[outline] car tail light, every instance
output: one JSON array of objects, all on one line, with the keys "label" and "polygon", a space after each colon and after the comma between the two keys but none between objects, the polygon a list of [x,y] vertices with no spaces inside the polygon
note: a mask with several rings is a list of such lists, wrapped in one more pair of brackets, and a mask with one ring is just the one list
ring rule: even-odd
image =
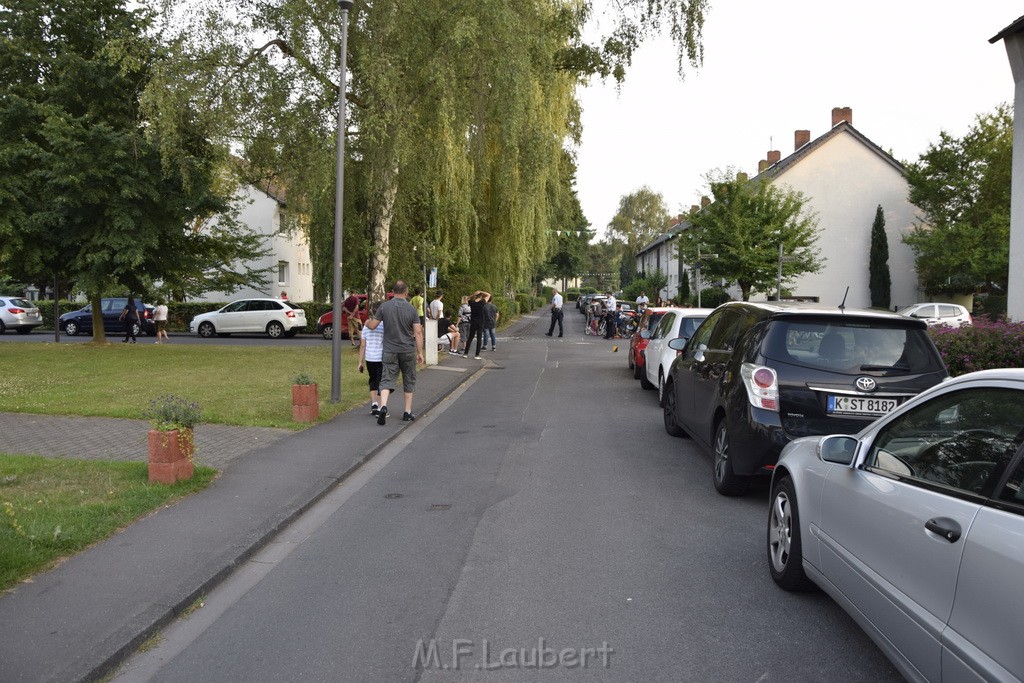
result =
[{"label": "car tail light", "polygon": [[771,368],[750,363],[743,363],[741,367],[741,374],[751,405],[759,408],[779,412],[779,390],[776,372]]},{"label": "car tail light", "polygon": [[25,310],[20,308],[9,308],[8,310],[10,313],[15,315],[22,314],[26,311]]},{"label": "car tail light", "polygon": [[296,318],[294,310],[290,309],[286,311],[286,316],[292,318]]}]

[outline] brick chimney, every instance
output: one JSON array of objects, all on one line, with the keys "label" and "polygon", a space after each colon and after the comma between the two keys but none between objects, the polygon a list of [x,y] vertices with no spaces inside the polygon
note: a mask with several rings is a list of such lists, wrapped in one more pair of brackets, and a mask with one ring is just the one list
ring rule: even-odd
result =
[{"label": "brick chimney", "polygon": [[701,209],[702,209],[706,207],[711,203],[709,198],[706,196],[702,196],[700,200],[700,205]]},{"label": "brick chimney", "polygon": [[799,150],[803,146],[809,143],[810,139],[810,130],[796,130],[794,134],[794,151]]},{"label": "brick chimney", "polygon": [[770,166],[779,162],[781,158],[781,152],[777,150],[771,150],[767,152],[767,161]]},{"label": "brick chimney", "polygon": [[767,160],[759,160],[758,165],[758,173],[760,173],[764,171],[768,168],[769,164]]},{"label": "brick chimney", "polygon": [[690,215],[696,214],[700,209],[701,207],[697,205],[691,205],[690,210]]},{"label": "brick chimney", "polygon": [[832,109],[832,127],[834,127],[843,121],[847,122],[848,124],[852,126],[852,108],[848,107],[844,107],[840,108],[838,107]]},{"label": "brick chimney", "polygon": [[736,174],[736,178],[738,182],[745,182],[749,179],[747,173],[743,172],[739,172]]}]

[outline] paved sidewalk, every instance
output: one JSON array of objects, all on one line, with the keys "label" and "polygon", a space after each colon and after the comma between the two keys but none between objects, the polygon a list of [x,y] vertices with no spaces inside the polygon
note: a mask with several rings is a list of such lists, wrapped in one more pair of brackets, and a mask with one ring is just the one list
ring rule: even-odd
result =
[{"label": "paved sidewalk", "polygon": [[[3,448],[6,452],[90,460],[147,461],[147,433],[150,428],[149,421],[94,417],[61,416],[9,413],[0,413],[0,432],[3,436]],[[297,433],[289,429],[201,424],[195,428],[196,457],[197,463],[223,470],[234,460]]]},{"label": "paved sidewalk", "polygon": [[[211,590],[291,522],[398,435],[406,425],[393,417],[381,428],[362,406],[299,433],[280,430],[201,426],[196,432],[199,461],[227,469],[206,490],[143,518],[120,533],[0,597],[0,681],[92,681],[102,677],[200,597]],[[138,434],[144,458],[144,432],[149,428],[144,421],[0,414],[5,451],[85,458],[93,439],[112,442],[108,428],[124,435],[130,445]],[[444,356],[443,364],[419,372],[413,411],[425,415],[474,374],[501,361],[501,344],[517,340],[518,331],[535,327],[540,315],[525,315],[499,338],[498,350],[481,361]],[[135,451],[121,444],[108,457],[135,458]]]}]

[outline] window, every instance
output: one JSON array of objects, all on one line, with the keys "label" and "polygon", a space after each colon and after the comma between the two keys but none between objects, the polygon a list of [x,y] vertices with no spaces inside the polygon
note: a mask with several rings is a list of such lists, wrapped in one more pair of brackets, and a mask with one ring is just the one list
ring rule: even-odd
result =
[{"label": "window", "polygon": [[1021,460],[1015,469],[1008,479],[999,496],[999,499],[1008,502],[1024,505],[1024,460]]},{"label": "window", "polygon": [[942,318],[952,318],[960,315],[959,307],[954,305],[938,305],[938,315]]},{"label": "window", "polygon": [[686,357],[691,358],[696,355],[702,344],[707,348],[708,342],[714,331],[723,321],[723,313],[719,311],[711,314],[697,330],[686,346]]},{"label": "window", "polygon": [[741,310],[735,309],[725,316],[717,326],[708,343],[709,349],[730,352],[734,350],[736,342],[740,334],[753,324],[754,318]]},{"label": "window", "polygon": [[876,322],[800,320],[779,319],[772,322],[765,348],[765,355],[779,361],[852,374],[871,371],[895,373],[917,373],[932,372],[941,369],[941,361],[932,350],[925,331]]},{"label": "window", "polygon": [[982,495],[989,495],[1024,438],[1024,391],[998,388],[963,390],[940,396],[921,405],[890,423],[882,430],[874,443],[866,464],[902,476],[910,477]]},{"label": "window", "polygon": [[225,313],[245,311],[247,306],[248,302],[247,300],[240,300],[242,301],[237,301],[225,306],[221,311]]},{"label": "window", "polygon": [[676,313],[666,313],[662,318],[652,336],[652,339],[660,339],[666,337],[673,326],[676,318]]},{"label": "window", "polygon": [[284,261],[279,261],[278,266],[278,285],[288,285],[288,262]]}]

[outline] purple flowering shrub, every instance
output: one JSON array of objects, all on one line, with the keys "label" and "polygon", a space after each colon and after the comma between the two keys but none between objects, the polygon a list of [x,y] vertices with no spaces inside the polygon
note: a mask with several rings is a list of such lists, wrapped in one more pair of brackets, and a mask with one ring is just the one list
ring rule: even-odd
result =
[{"label": "purple flowering shrub", "polygon": [[1014,323],[1002,321],[993,322],[984,316],[974,317],[974,325],[970,327],[953,328],[946,326],[930,328],[931,336],[943,359],[951,376],[956,376],[978,370],[1006,367],[1024,368],[1024,323]]}]

